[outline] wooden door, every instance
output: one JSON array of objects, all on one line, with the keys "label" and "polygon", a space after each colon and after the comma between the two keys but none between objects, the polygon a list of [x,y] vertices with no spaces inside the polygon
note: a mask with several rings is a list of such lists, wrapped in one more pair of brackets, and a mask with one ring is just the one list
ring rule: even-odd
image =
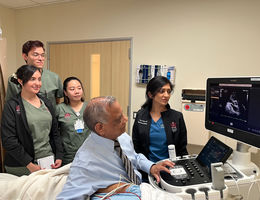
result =
[{"label": "wooden door", "polygon": [[91,77],[92,61],[92,57],[95,55],[99,55],[100,59],[100,72],[99,76],[100,80],[99,85],[100,96],[105,96],[110,95],[115,96],[121,105],[125,115],[128,116],[127,112],[129,104],[129,99],[130,89],[129,85],[130,75],[130,61],[129,57],[130,47],[130,40],[122,40],[118,41],[87,42],[75,43],[58,43],[49,43],[49,60],[48,65],[50,70],[58,74],[62,80],[70,76],[76,76],[82,81],[85,92],[86,101],[93,97],[91,92],[93,80],[96,78]]}]

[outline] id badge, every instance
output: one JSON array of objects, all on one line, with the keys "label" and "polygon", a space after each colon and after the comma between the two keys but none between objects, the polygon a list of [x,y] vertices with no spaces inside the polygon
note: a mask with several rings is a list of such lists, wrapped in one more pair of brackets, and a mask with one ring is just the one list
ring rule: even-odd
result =
[{"label": "id badge", "polygon": [[74,123],[74,127],[77,133],[83,133],[84,127],[84,121],[83,121],[79,119],[76,119],[78,120]]}]

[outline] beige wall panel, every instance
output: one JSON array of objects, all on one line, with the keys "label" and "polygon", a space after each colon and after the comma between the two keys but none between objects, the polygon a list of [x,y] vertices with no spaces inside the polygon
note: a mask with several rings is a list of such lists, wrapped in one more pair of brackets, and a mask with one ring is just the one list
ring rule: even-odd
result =
[{"label": "beige wall panel", "polygon": [[205,102],[197,102],[192,104],[199,106],[200,105],[204,106],[203,107],[203,111],[202,112],[198,111],[190,111],[185,110],[185,107],[186,103],[190,104],[190,101],[188,101],[184,100],[182,103],[182,112],[184,117],[187,130],[187,132],[188,144],[201,145],[203,145],[204,146],[207,142],[209,138],[209,131],[205,129],[204,125],[205,123]]},{"label": "beige wall panel", "polygon": [[5,87],[7,87],[7,81],[9,76],[17,70],[17,68],[24,64],[24,61],[21,59],[21,62],[17,64],[17,57],[21,58],[21,47],[22,46],[17,44],[16,20],[15,15],[15,10],[4,7],[0,4],[0,25],[2,29],[2,35],[3,39],[1,42],[3,43],[4,41],[6,48],[4,53],[2,48],[0,51],[2,51],[0,54],[5,55],[4,60],[5,58],[5,65],[2,64],[2,68],[4,79]]},{"label": "beige wall panel", "polygon": [[0,38],[0,61],[1,71],[4,79],[3,80],[5,88],[6,86],[4,75],[6,74],[7,66],[7,42],[6,38],[2,38],[1,40]]}]

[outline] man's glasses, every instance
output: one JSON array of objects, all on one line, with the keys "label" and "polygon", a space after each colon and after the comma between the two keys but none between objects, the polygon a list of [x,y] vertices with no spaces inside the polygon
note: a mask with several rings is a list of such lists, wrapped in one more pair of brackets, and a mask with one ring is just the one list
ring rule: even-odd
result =
[{"label": "man's glasses", "polygon": [[33,53],[32,56],[35,57],[39,57],[39,56],[43,58],[45,58],[46,54],[44,53],[40,54],[36,53]]}]

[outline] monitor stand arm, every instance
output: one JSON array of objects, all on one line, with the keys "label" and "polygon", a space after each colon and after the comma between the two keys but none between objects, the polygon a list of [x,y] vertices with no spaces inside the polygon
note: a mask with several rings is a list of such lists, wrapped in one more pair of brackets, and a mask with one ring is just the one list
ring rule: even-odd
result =
[{"label": "monitor stand arm", "polygon": [[251,161],[251,153],[248,151],[250,147],[249,145],[239,142],[237,142],[237,146],[235,151],[233,152],[232,163],[233,166],[241,171],[246,175],[249,176],[254,175],[258,175],[259,171],[259,167],[252,162]]}]

